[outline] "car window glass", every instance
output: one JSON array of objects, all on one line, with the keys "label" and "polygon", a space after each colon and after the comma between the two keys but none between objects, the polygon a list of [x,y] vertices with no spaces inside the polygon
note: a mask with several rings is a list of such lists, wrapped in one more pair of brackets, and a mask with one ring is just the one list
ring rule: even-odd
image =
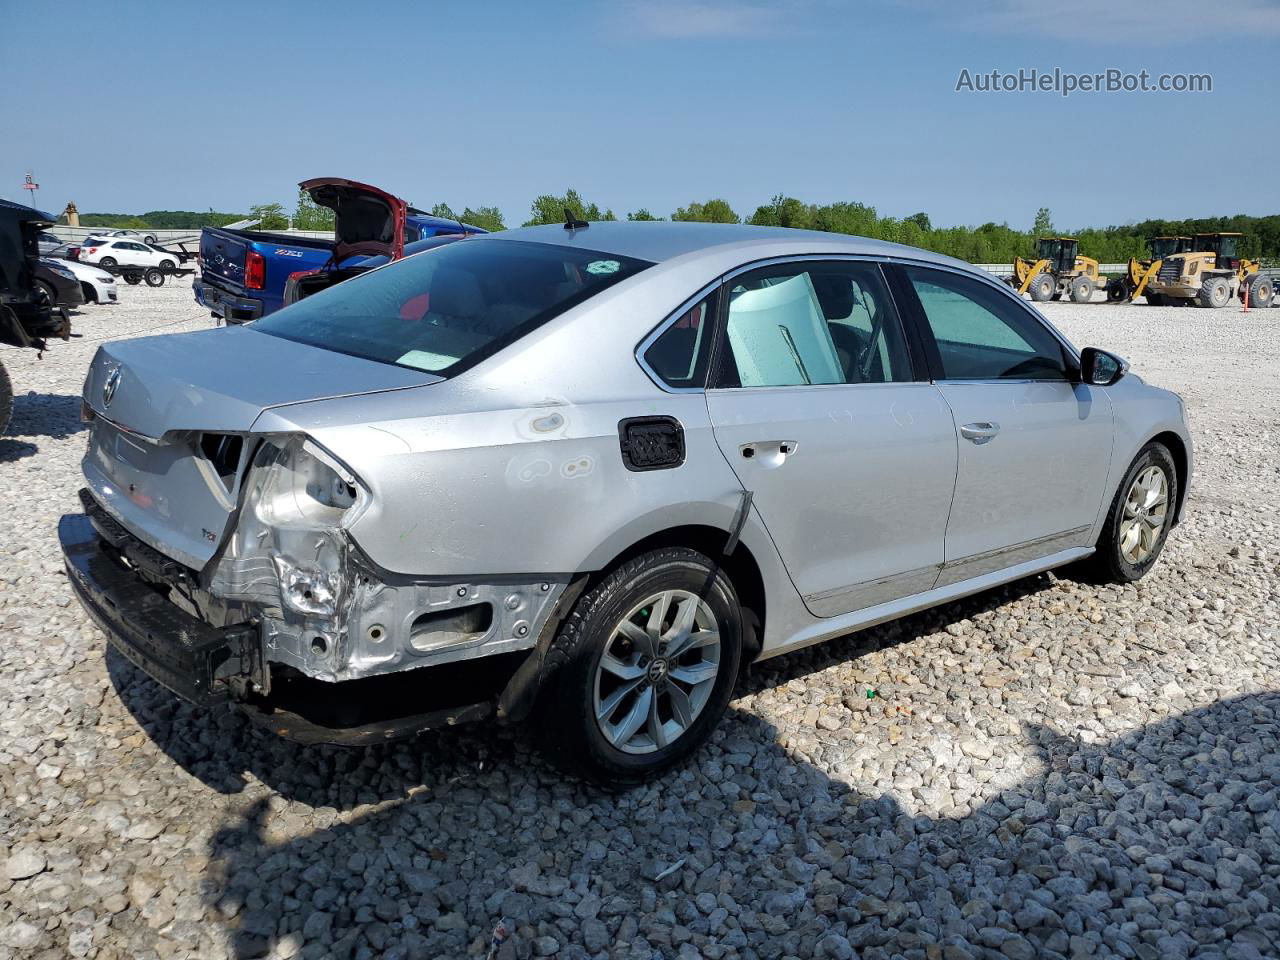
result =
[{"label": "car window glass", "polygon": [[713,294],[680,315],[650,346],[644,354],[645,362],[654,373],[668,385],[675,388],[696,388],[705,386],[716,309],[717,294]]},{"label": "car window glass", "polygon": [[[553,244],[473,238],[449,244],[426,255],[408,257],[333,286],[254,322],[253,330],[355,356],[450,376],[483,359],[557,316],[652,265],[648,262],[615,254]],[[584,351],[594,348],[590,341],[582,342]]]},{"label": "car window glass", "polygon": [[940,271],[907,267],[906,272],[919,299],[941,356],[943,378],[951,380],[1027,379],[1040,380],[1067,380],[1065,353],[1061,343],[1042,323],[1003,293],[978,280]]},{"label": "car window glass", "polygon": [[727,346],[717,383],[721,386],[742,387],[872,383],[912,380],[912,374],[900,324],[878,267],[874,263],[852,262],[791,264],[763,269],[734,280],[730,288],[726,335]]}]

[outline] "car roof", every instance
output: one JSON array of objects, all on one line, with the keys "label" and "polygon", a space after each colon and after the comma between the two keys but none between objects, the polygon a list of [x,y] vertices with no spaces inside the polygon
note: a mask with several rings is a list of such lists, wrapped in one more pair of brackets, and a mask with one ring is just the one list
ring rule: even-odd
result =
[{"label": "car roof", "polygon": [[478,240],[526,241],[561,245],[637,258],[657,263],[700,251],[715,249],[719,252],[727,252],[735,247],[751,250],[752,259],[768,257],[770,243],[780,246],[779,253],[793,252],[797,242],[811,244],[813,254],[854,254],[923,260],[971,267],[962,261],[906,245],[840,233],[741,224],[653,221],[602,221],[590,223],[588,227],[570,230],[559,224],[517,228],[472,238]]}]

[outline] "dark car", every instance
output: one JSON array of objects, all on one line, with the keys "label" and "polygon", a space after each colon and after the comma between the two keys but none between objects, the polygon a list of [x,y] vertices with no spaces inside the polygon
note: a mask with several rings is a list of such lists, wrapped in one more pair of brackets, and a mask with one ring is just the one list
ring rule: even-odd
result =
[{"label": "dark car", "polygon": [[[37,270],[39,266],[38,234],[54,222],[50,215],[26,206],[0,199],[0,343],[23,348],[43,350],[51,337],[70,338],[70,322],[64,308],[55,307],[37,287]],[[0,433],[6,429],[12,412],[13,392],[7,372],[0,363]]]},{"label": "dark car", "polygon": [[64,265],[54,258],[42,257],[37,261],[34,271],[34,283],[37,293],[52,307],[62,306],[69,307],[84,305],[85,298],[82,286],[77,277]]}]

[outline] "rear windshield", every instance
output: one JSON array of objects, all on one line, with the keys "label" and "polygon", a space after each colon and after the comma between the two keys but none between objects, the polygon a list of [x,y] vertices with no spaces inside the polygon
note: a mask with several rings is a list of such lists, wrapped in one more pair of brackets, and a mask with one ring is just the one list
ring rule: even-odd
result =
[{"label": "rear windshield", "polygon": [[448,376],[474,364],[546,322],[651,264],[623,256],[540,243],[470,239],[452,243],[424,256],[414,256],[334,286],[253,323],[257,331],[346,354]]}]

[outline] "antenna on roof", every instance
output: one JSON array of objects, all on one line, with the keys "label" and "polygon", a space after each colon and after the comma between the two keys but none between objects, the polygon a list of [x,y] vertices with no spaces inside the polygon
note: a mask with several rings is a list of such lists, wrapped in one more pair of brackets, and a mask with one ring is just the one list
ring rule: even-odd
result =
[{"label": "antenna on roof", "polygon": [[579,229],[584,229],[590,227],[588,222],[576,219],[571,209],[565,206],[564,211],[565,218],[564,229],[572,231]]}]

